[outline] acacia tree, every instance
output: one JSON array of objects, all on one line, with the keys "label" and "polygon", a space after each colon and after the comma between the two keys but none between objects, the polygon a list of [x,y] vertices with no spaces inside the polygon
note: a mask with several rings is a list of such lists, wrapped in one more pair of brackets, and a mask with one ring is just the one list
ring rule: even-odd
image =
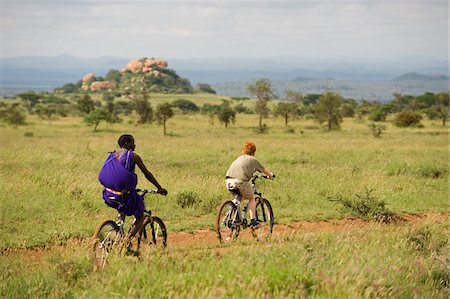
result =
[{"label": "acacia tree", "polygon": [[134,109],[137,113],[139,117],[138,123],[140,124],[151,123],[153,120],[153,109],[149,101],[149,97],[145,90],[138,94],[134,94],[132,100]]},{"label": "acacia tree", "polygon": [[269,115],[270,110],[268,106],[268,102],[275,97],[271,81],[267,79],[258,79],[254,84],[250,84],[246,87],[249,93],[256,96],[257,100],[255,111],[259,116],[259,128],[262,128],[262,120]]},{"label": "acacia tree", "polygon": [[285,126],[287,126],[290,118],[295,118],[301,114],[300,107],[303,103],[305,98],[301,92],[291,90],[287,90],[286,93],[287,102],[279,102],[276,106],[273,112],[274,116],[279,116],[283,117],[285,122]]},{"label": "acacia tree", "polygon": [[32,91],[28,91],[26,92],[15,95],[18,97],[23,101],[28,112],[29,113],[31,113],[34,107],[42,97],[43,96]]},{"label": "acacia tree", "polygon": [[93,111],[95,107],[95,103],[88,94],[86,94],[81,97],[81,98],[77,100],[77,109],[83,114],[88,114],[92,111]]},{"label": "acacia tree", "polygon": [[61,107],[56,104],[51,103],[49,104],[37,104],[35,108],[35,112],[40,118],[49,120],[50,121],[55,118],[58,114],[60,108]]},{"label": "acacia tree", "polygon": [[161,103],[163,104],[158,104],[156,108],[156,113],[155,113],[158,123],[163,124],[163,130],[165,136],[166,134],[166,124],[167,120],[171,118],[174,114],[172,108],[172,106],[168,103]]},{"label": "acacia tree", "polygon": [[438,116],[442,121],[442,125],[445,126],[446,122],[446,121],[449,117],[449,92],[444,92],[446,93],[440,93],[438,96],[438,102],[436,108],[436,109]]},{"label": "acacia tree", "polygon": [[285,122],[285,126],[289,125],[288,124],[289,119],[292,118],[296,117],[298,114],[298,109],[299,107],[297,103],[293,102],[279,102],[276,106],[274,111],[274,115],[277,116],[281,116],[283,117]]},{"label": "acacia tree", "polygon": [[229,105],[222,105],[218,108],[217,112],[217,116],[220,122],[225,124],[226,129],[230,123],[235,123],[236,113]]},{"label": "acacia tree", "polygon": [[26,114],[24,110],[20,107],[18,103],[15,103],[8,105],[1,103],[0,104],[0,120],[14,127],[25,124],[26,116]]},{"label": "acacia tree", "polygon": [[338,93],[330,92],[330,91],[325,93],[320,97],[318,102],[316,105],[315,117],[317,121],[321,124],[325,124],[328,130],[329,131],[333,129],[339,129],[341,124],[343,120],[342,118],[340,109],[342,104],[342,97]]},{"label": "acacia tree", "polygon": [[305,96],[301,92],[290,90],[289,89],[286,93],[286,98],[287,96],[288,101],[293,102],[291,103],[303,104],[305,100]]},{"label": "acacia tree", "polygon": [[94,133],[97,129],[97,128],[101,121],[107,121],[108,117],[106,110],[105,110],[101,108],[97,108],[93,110],[88,114],[84,117],[84,122],[88,124],[89,125],[93,125],[94,127]]}]

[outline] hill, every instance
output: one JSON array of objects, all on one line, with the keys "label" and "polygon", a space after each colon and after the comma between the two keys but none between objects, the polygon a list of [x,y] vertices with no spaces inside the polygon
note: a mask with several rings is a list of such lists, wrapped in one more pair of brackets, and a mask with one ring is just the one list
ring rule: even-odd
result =
[{"label": "hill", "polygon": [[130,60],[120,71],[116,70],[110,70],[105,77],[97,76],[91,72],[85,75],[81,80],[76,83],[68,83],[61,87],[54,90],[57,92],[66,93],[79,92],[80,90],[87,91],[115,91],[124,94],[128,94],[136,90],[136,88],[145,88],[148,92],[165,93],[191,93],[193,89],[188,79],[182,78],[173,70],[168,68],[168,62],[162,59],[148,58]]},{"label": "hill", "polygon": [[[299,91],[305,94],[320,94],[328,90],[332,90],[339,93],[346,98],[351,98],[357,100],[363,99],[368,100],[389,101],[393,98],[392,94],[396,93],[412,95],[419,95],[427,92],[431,92],[435,93],[448,91],[449,81],[447,76],[434,77],[432,81],[429,76],[423,75],[417,75],[413,77],[408,75],[403,75],[393,80],[378,82],[365,82],[350,80],[339,80],[332,78],[308,78],[300,77],[290,80],[277,80],[273,81],[273,86],[279,98],[284,98],[286,90],[292,90]],[[218,94],[223,94],[229,96],[249,96],[246,86],[252,81],[237,81],[230,82],[211,84]]]},{"label": "hill", "polygon": [[[228,58],[224,57],[185,59],[169,58],[171,67],[180,77],[188,79],[192,83],[208,83],[221,94],[227,96],[247,96],[245,86],[256,79],[265,78],[272,80],[280,96],[283,96],[284,88],[288,86],[306,93],[317,93],[330,88],[336,88],[347,97],[388,100],[393,92],[413,94],[444,91],[448,89],[448,61],[437,60],[414,57],[404,58],[390,61],[342,60],[331,58],[322,59],[302,57],[287,57],[282,56],[260,58],[256,57]],[[52,57],[43,57],[39,56],[7,58],[0,59],[0,96],[11,96],[25,90],[31,89],[36,91],[51,90],[70,82],[77,82],[87,74],[91,72],[98,76],[105,76],[111,70],[120,70],[129,62],[130,58],[116,57],[82,58],[68,55]],[[419,74],[405,76],[401,74]]]},{"label": "hill", "polygon": [[439,81],[444,80],[448,81],[449,80],[449,76],[443,75],[429,75],[419,74],[415,72],[409,72],[411,73],[406,73],[399,76],[393,79],[393,81],[407,81],[411,80],[430,81]]}]

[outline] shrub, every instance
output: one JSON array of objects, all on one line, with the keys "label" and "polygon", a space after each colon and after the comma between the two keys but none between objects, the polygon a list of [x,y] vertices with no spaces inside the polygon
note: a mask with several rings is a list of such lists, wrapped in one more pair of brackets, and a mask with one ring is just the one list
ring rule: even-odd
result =
[{"label": "shrub", "polygon": [[421,176],[427,178],[432,178],[436,179],[444,176],[448,171],[445,167],[442,167],[434,165],[428,165],[422,165],[417,168],[416,172]]},{"label": "shrub", "polygon": [[404,110],[397,114],[397,115],[394,120],[394,124],[399,127],[423,127],[423,126],[420,122],[421,118],[423,117],[419,114],[413,111],[409,110]]},{"label": "shrub", "polygon": [[25,125],[26,123],[26,114],[21,108],[18,104],[14,103],[15,104],[5,105],[4,107],[0,107],[0,120],[14,127],[16,127],[20,125]]},{"label": "shrub", "polygon": [[437,252],[444,250],[447,245],[447,237],[444,231],[438,230],[427,224],[425,224],[417,227],[414,227],[407,233],[406,238],[410,245],[416,250],[420,251],[424,253]]},{"label": "shrub", "polygon": [[334,196],[330,196],[329,200],[336,202],[342,205],[341,211],[346,214],[349,213],[353,216],[356,217],[369,220],[369,219],[373,219],[376,221],[384,223],[389,223],[395,221],[396,217],[394,213],[390,211],[385,207],[385,203],[372,194],[373,190],[366,189],[364,194],[356,194],[356,198],[352,199],[346,198],[339,194]]},{"label": "shrub", "polygon": [[420,176],[426,178],[430,178],[437,179],[442,177],[446,175],[448,171],[446,167],[433,164],[426,164],[411,166],[403,162],[398,162],[396,163],[392,163],[387,166],[387,175],[391,176],[404,175],[411,175]]},{"label": "shrub", "polygon": [[178,192],[176,196],[176,203],[182,208],[186,208],[194,206],[195,204],[199,202],[198,195],[195,191],[187,190],[183,190],[179,192]]},{"label": "shrub", "polygon": [[368,126],[371,131],[373,136],[376,138],[380,138],[382,133],[386,130],[386,126],[372,122]]},{"label": "shrub", "polygon": [[216,94],[216,92],[209,84],[205,83],[198,83],[197,85],[197,89],[203,92],[214,94]]},{"label": "shrub", "polygon": [[220,205],[221,201],[223,200],[221,195],[212,195],[202,201],[201,205],[201,209],[203,213],[208,214],[212,212],[215,212],[216,208]]},{"label": "shrub", "polygon": [[195,112],[199,111],[199,107],[196,104],[189,100],[185,99],[178,99],[172,102],[172,106],[173,106],[181,110],[183,114],[184,113]]},{"label": "shrub", "polygon": [[241,103],[237,104],[234,108],[234,110],[238,113],[247,114],[251,114],[253,113],[250,109],[246,107]]},{"label": "shrub", "polygon": [[287,133],[293,134],[294,132],[295,134],[295,129],[293,127],[287,126],[289,127],[286,127],[284,131]]},{"label": "shrub", "polygon": [[264,134],[268,133],[269,129],[269,128],[266,124],[262,124],[262,125],[255,128],[254,127],[254,132],[258,134]]}]

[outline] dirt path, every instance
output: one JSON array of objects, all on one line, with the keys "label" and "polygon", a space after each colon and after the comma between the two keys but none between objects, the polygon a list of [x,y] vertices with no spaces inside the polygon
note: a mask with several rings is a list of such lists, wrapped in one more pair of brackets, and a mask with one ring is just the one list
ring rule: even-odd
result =
[{"label": "dirt path", "polygon": [[[337,220],[317,221],[305,221],[295,222],[288,225],[275,224],[272,240],[281,240],[287,237],[303,234],[316,233],[331,231],[347,231],[364,229],[376,224],[372,222],[359,219],[341,219]],[[0,252],[0,258],[16,258],[26,260],[30,268],[34,266],[38,266],[50,256],[55,254],[68,255],[80,255],[86,253],[88,250],[90,240],[86,239],[81,240],[77,239],[73,239],[62,245],[41,248],[21,249],[11,249]],[[169,232],[168,239],[168,244],[169,248],[180,249],[188,247],[197,249],[206,248],[219,244],[216,233],[211,230],[198,230],[194,232]],[[450,224],[450,213],[427,213],[418,215],[414,214],[402,215],[402,221],[392,225],[415,225],[428,222],[433,223],[445,223]],[[246,230],[240,235],[240,239],[251,238],[249,230]]]},{"label": "dirt path", "polygon": [[[274,225],[274,231],[272,237],[273,240],[283,239],[285,237],[300,234],[325,232],[328,231],[340,231],[362,229],[375,224],[374,222],[366,221],[359,219],[349,219],[345,219],[318,221],[305,221],[295,222],[288,225],[278,224]],[[219,243],[216,233],[211,230],[199,230],[191,233],[183,232],[178,232],[169,234],[169,245],[178,247],[204,245],[211,245]],[[395,224],[385,224],[388,225],[411,225],[428,222],[437,223],[446,223],[450,224],[450,213],[427,213],[425,214],[410,214],[402,215],[401,220]],[[251,238],[249,232],[244,231],[243,235],[238,238]]]}]

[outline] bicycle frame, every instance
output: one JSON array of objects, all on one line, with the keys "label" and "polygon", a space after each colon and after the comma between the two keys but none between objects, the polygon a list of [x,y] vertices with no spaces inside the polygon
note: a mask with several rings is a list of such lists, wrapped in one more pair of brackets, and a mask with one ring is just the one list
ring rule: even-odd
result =
[{"label": "bicycle frame", "polygon": [[[247,226],[247,224],[248,202],[244,205],[242,211],[241,209],[241,205],[240,205],[242,197],[243,196],[239,193],[233,192],[234,194],[232,201],[236,207],[237,212],[235,216],[235,219],[230,219],[233,221],[232,224],[235,227],[243,226],[244,230]],[[261,178],[261,177],[265,178],[265,176],[255,175],[254,175],[251,180],[251,187],[253,191],[254,197],[255,195],[255,200],[262,197],[262,193],[258,192],[257,189],[256,183],[257,179]],[[265,213],[264,208],[263,206],[263,213]],[[243,216],[242,214],[243,211]]]},{"label": "bicycle frame", "polygon": [[[122,241],[125,235],[125,232],[124,227],[125,223],[126,215],[120,212],[117,216],[117,220],[115,221],[119,229],[118,233],[120,236],[120,238],[116,238],[115,243],[115,244]],[[157,190],[149,190],[145,189],[143,190],[137,189],[136,191],[141,193],[141,194],[145,199],[145,195],[149,193],[157,194]],[[152,221],[151,212],[151,210],[144,209],[144,214],[147,214],[150,220],[151,221]],[[134,219],[130,226],[129,230],[128,228],[128,233],[130,232],[136,221],[136,219]],[[115,230],[111,229],[107,235],[105,239],[105,240],[109,239],[110,234]],[[100,246],[102,247],[104,246],[104,242],[103,240]]]}]

